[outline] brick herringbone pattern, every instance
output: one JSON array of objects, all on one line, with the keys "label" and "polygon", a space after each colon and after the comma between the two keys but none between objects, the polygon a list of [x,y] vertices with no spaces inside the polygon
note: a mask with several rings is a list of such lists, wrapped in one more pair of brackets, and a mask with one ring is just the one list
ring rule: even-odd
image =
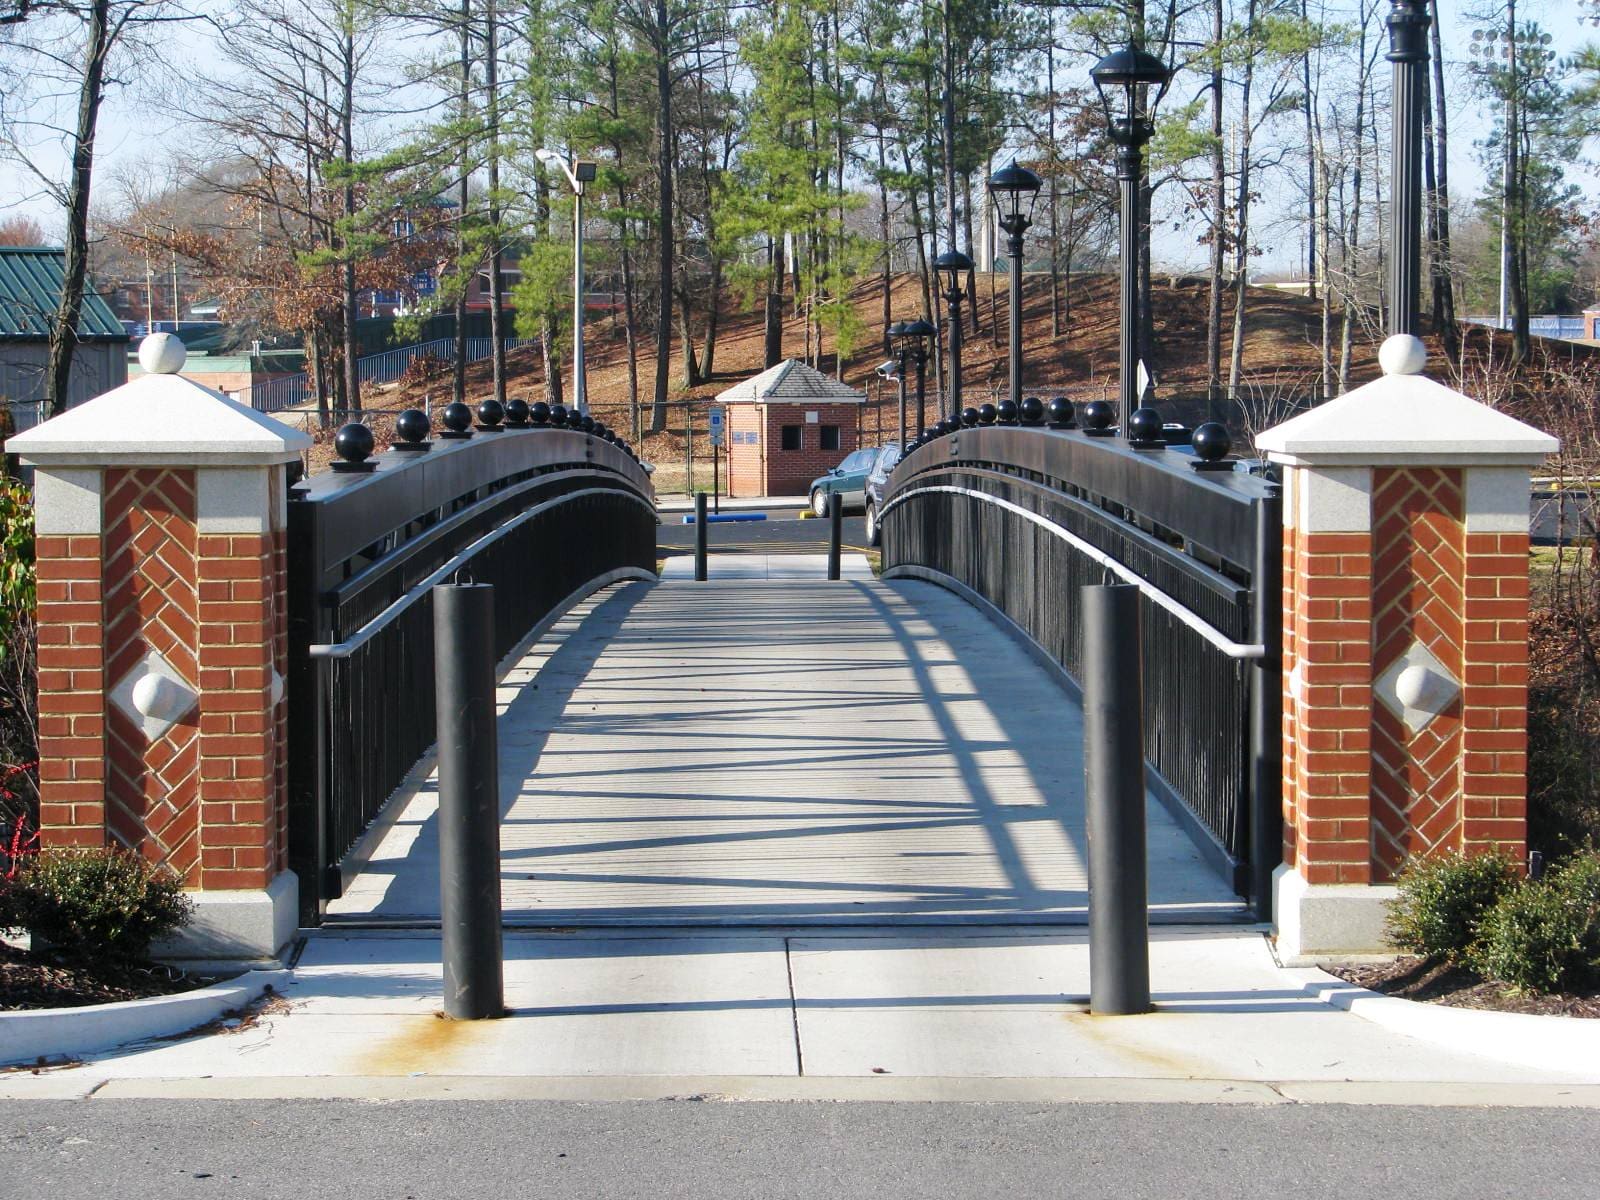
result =
[{"label": "brick herringbone pattern", "polygon": [[[1374,470],[1373,671],[1375,679],[1416,640],[1426,646],[1460,682],[1463,673],[1464,497],[1460,470],[1433,468],[1379,468]],[[1460,699],[1422,730],[1414,735],[1381,703],[1373,703],[1372,846],[1374,880],[1390,879],[1407,856],[1458,844],[1461,836],[1462,709]]]},{"label": "brick herringbone pattern", "polygon": [[[105,678],[109,690],[153,648],[193,687],[196,679],[195,500],[193,471],[156,468],[108,469],[104,497]],[[107,755],[106,824],[111,836],[153,859],[162,859],[187,877],[199,858],[198,724],[192,713],[152,743],[115,705],[106,704]]]}]

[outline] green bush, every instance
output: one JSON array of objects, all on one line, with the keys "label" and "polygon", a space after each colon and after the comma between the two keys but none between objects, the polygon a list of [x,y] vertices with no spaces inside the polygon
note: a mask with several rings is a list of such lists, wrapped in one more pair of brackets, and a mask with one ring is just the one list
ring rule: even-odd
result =
[{"label": "green bush", "polygon": [[76,958],[127,960],[144,957],[152,941],[184,926],[193,914],[192,901],[181,891],[181,881],[164,865],[150,863],[138,855],[118,847],[98,850],[49,849],[38,853],[7,887],[0,911],[8,922],[26,929],[59,952]]},{"label": "green bush", "polygon": [[1575,856],[1539,882],[1529,882],[1505,895],[1480,923],[1478,944],[1471,951],[1470,962],[1481,973],[1527,991],[1553,992],[1582,990],[1600,983],[1600,853],[1592,852]]},{"label": "green bush", "polygon": [[1460,958],[1476,940],[1481,919],[1518,883],[1519,873],[1513,859],[1500,852],[1465,857],[1456,852],[1410,860],[1397,881],[1398,897],[1390,906],[1387,930],[1390,939],[1396,946],[1432,957]]}]

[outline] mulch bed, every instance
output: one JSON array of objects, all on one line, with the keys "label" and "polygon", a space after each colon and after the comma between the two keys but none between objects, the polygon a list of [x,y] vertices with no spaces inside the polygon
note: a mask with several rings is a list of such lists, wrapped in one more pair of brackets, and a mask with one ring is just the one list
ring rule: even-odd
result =
[{"label": "mulch bed", "polygon": [[1329,966],[1327,970],[1341,979],[1383,994],[1455,1007],[1516,1013],[1600,1018],[1600,993],[1539,995],[1521,993],[1496,980],[1487,980],[1462,965],[1416,957],[1402,957],[1394,962],[1366,965]]},{"label": "mulch bed", "polygon": [[184,992],[209,984],[213,981],[158,964],[87,964],[64,961],[46,952],[24,951],[0,942],[0,1011],[77,1007]]}]

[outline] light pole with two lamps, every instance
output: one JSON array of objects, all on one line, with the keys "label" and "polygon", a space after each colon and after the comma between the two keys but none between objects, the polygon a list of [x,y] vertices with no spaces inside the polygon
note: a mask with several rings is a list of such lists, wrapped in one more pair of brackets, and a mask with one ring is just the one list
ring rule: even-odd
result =
[{"label": "light pole with two lamps", "polygon": [[576,412],[587,415],[589,410],[586,395],[586,377],[584,353],[584,325],[585,303],[583,258],[583,200],[585,185],[597,179],[597,165],[595,161],[578,159],[569,162],[565,156],[549,148],[541,148],[536,153],[537,160],[547,165],[559,166],[574,191],[575,202],[573,223],[574,231],[574,282],[573,407]]},{"label": "light pole with two lamps", "polygon": [[937,330],[929,321],[919,318],[917,320],[896,322],[889,329],[889,336],[895,341],[900,374],[900,443],[903,452],[907,442],[904,370],[908,361],[916,365],[916,422],[915,437],[924,433],[925,405],[925,369],[929,356],[928,341],[937,336]]},{"label": "light pole with two lamps", "polygon": [[[1149,114],[1170,81],[1171,73],[1165,63],[1133,42],[1101,59],[1091,71],[1117,152],[1117,174],[1121,191],[1120,270],[1120,412],[1124,437],[1130,436],[1131,415],[1139,405],[1136,354],[1138,255],[1143,234],[1140,190],[1143,171],[1143,148],[1153,136],[1154,126]],[[1155,102],[1148,99],[1148,88],[1157,88]]]},{"label": "light pole with two lamps", "polygon": [[[1000,210],[999,225],[1008,236],[1008,249],[1010,284],[1010,355],[1009,398],[1020,412],[1022,400],[1022,313],[1021,295],[1024,234],[1032,223],[1032,210],[1043,182],[1037,174],[1021,166],[1014,160],[989,178],[988,188]],[[959,404],[955,415],[959,418]]]}]

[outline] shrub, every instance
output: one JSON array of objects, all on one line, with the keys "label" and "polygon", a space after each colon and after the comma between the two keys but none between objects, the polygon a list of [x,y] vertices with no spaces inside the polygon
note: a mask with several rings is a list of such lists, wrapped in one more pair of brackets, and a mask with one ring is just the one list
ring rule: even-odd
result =
[{"label": "shrub", "polygon": [[1573,857],[1543,880],[1529,883],[1506,894],[1480,923],[1479,941],[1470,954],[1471,963],[1479,972],[1524,990],[1547,992],[1579,990],[1600,982],[1600,853],[1591,852]]},{"label": "shrub", "polygon": [[78,958],[128,960],[145,956],[152,941],[175,931],[189,921],[193,907],[175,874],[163,864],[152,864],[136,854],[118,847],[95,850],[50,849],[39,852],[7,887],[6,918],[64,954]]},{"label": "shrub", "polygon": [[1453,959],[1461,957],[1476,940],[1481,919],[1518,883],[1519,873],[1512,857],[1500,852],[1465,857],[1456,852],[1410,860],[1397,881],[1398,895],[1389,910],[1387,931],[1391,941],[1399,947],[1427,955]]}]

